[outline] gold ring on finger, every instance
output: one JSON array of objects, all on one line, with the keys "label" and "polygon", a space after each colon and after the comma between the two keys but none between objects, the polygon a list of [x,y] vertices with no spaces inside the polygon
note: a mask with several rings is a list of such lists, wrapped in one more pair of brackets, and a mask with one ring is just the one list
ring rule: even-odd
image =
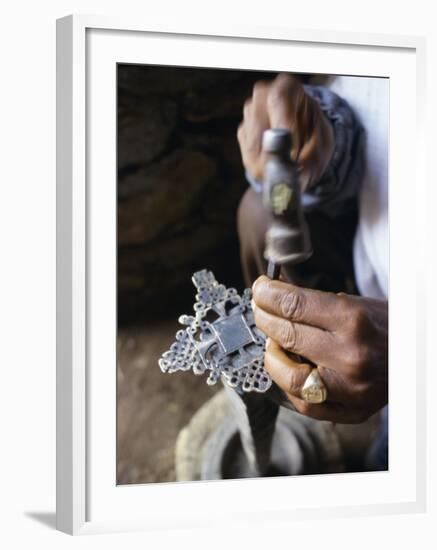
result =
[{"label": "gold ring on finger", "polygon": [[313,368],[311,372],[308,376],[302,388],[301,393],[303,399],[307,402],[313,404],[319,404],[324,402],[327,398],[327,389],[321,378],[317,368]]}]

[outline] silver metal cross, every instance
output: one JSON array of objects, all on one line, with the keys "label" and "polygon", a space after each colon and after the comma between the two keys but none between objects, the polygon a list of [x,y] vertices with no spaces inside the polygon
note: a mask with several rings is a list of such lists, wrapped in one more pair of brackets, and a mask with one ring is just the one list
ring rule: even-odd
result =
[{"label": "silver metal cross", "polygon": [[158,361],[162,372],[188,371],[192,368],[194,373],[199,375],[209,371],[207,384],[213,385],[221,378],[230,386],[244,392],[266,392],[273,382],[263,365],[266,335],[256,327],[251,306],[251,289],[246,289],[240,297],[234,288],[227,288],[217,282],[213,273],[206,269],[193,274],[192,280],[198,291],[194,308],[195,316],[183,315],[178,320],[188,328],[176,332],[176,340]]}]

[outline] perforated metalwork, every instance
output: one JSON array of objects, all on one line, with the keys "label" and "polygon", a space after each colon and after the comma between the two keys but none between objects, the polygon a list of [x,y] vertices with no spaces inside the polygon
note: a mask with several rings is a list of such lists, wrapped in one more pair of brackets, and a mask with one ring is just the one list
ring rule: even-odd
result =
[{"label": "perforated metalwork", "polygon": [[251,291],[247,288],[240,297],[234,288],[227,289],[224,285],[218,283],[211,271],[203,270],[194,274],[192,279],[197,291],[194,307],[194,315],[182,315],[178,321],[187,327],[176,332],[176,340],[162,356],[158,363],[164,373],[172,373],[180,370],[187,371],[191,369],[198,375],[208,372],[207,384],[214,385],[221,376],[229,386],[241,389],[246,392],[266,392],[273,382],[263,365],[266,336],[256,327],[251,306]]}]

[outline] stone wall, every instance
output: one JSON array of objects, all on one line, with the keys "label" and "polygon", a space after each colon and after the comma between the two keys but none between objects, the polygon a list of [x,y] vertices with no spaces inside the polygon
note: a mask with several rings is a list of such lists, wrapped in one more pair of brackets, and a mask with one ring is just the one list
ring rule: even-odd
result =
[{"label": "stone wall", "polygon": [[242,71],[127,65],[118,65],[118,306],[120,323],[167,312],[168,304],[194,299],[190,279],[193,271],[206,267],[214,270],[219,278],[226,284],[241,282],[235,221],[238,202],[246,186],[236,135],[245,99],[250,96],[254,82],[267,74]]}]

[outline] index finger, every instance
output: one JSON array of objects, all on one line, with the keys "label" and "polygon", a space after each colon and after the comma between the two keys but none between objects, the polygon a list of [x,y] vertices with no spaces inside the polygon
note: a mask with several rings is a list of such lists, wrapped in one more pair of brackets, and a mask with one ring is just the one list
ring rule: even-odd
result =
[{"label": "index finger", "polygon": [[344,317],[343,299],[339,296],[332,293],[302,288],[291,284],[276,280],[272,280],[263,275],[256,280],[252,288],[253,296],[256,306],[273,315],[296,322],[309,325],[327,330],[335,330]]}]

